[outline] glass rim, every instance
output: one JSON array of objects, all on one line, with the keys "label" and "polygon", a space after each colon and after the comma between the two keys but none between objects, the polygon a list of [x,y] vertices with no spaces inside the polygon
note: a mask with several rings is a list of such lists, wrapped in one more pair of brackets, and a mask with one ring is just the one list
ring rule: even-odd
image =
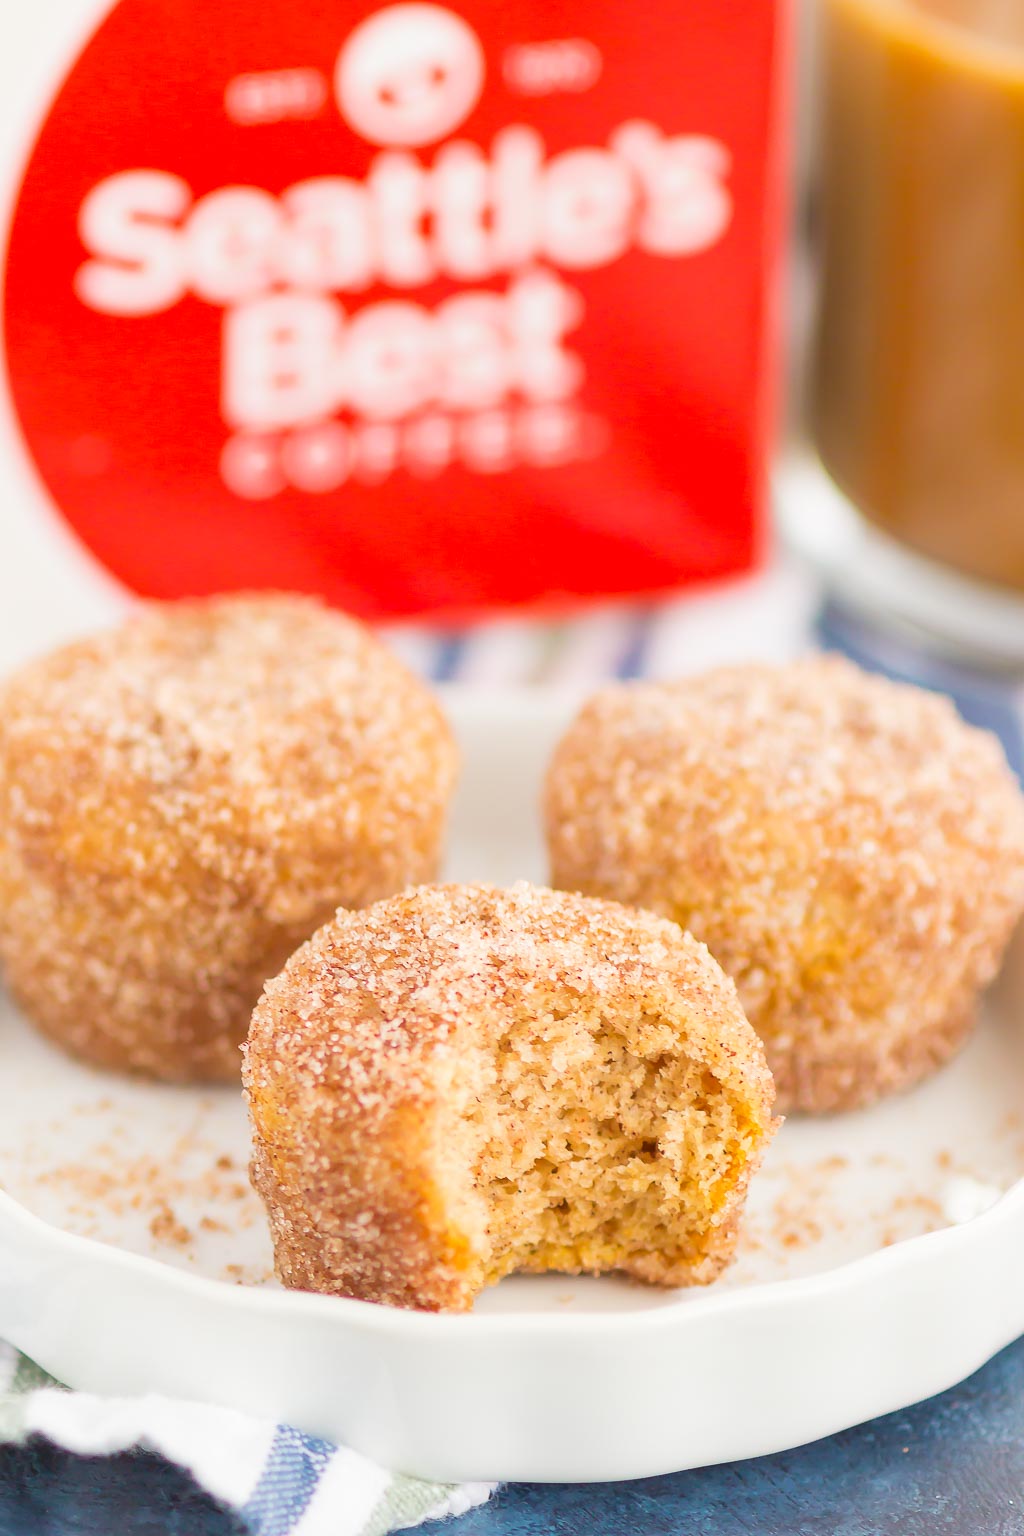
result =
[{"label": "glass rim", "polygon": [[894,38],[900,38],[931,57],[936,57],[954,70],[961,70],[968,64],[982,74],[995,78],[1000,84],[1018,86],[1024,91],[1024,43],[999,42],[971,30],[969,26],[920,11],[911,0],[824,0],[824,4],[836,10],[870,15],[878,20],[879,26]]}]

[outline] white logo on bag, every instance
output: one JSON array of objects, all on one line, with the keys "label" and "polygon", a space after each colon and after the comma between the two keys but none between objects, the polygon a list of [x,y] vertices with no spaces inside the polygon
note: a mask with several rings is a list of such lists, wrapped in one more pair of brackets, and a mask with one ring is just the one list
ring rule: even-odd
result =
[{"label": "white logo on bag", "polygon": [[484,58],[478,39],[466,22],[443,7],[427,3],[406,3],[390,6],[368,17],[355,28],[339,54],[335,74],[335,88],[340,112],[352,128],[369,142],[382,146],[419,147],[436,142],[462,124],[478,101],[484,81]]}]

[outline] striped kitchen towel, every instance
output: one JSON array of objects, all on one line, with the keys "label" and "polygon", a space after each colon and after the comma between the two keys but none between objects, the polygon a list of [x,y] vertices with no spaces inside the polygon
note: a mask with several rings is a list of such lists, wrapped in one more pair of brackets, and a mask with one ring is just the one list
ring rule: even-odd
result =
[{"label": "striped kitchen towel", "polygon": [[539,684],[582,688],[612,678],[665,677],[698,672],[713,666],[754,660],[781,661],[808,647],[818,592],[806,574],[791,565],[780,563],[755,576],[735,579],[654,607],[621,601],[590,606],[561,623],[540,623],[528,617],[506,616],[450,632],[412,624],[391,625],[382,632],[389,645],[415,670],[435,681],[491,687]]},{"label": "striped kitchen towel", "polygon": [[128,1399],[104,1398],[67,1391],[32,1362],[0,1342],[0,1442],[23,1443],[36,1434],[80,1455],[107,1455],[137,1447],[156,1452],[190,1472],[199,1486],[234,1512],[251,1536],[380,1536],[468,1510],[490,1497],[494,1484],[442,1485],[389,1472],[351,1450],[227,1409],[151,1396]]}]

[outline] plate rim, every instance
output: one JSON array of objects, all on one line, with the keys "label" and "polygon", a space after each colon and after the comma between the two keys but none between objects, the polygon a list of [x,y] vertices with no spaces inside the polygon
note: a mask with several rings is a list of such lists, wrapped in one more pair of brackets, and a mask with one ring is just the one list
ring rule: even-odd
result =
[{"label": "plate rim", "polygon": [[347,1297],[241,1283],[188,1272],[151,1255],[138,1254],[111,1243],[67,1231],[32,1212],[0,1188],[0,1225],[21,1226],[35,1239],[69,1250],[69,1258],[81,1253],[117,1268],[155,1278],[194,1297],[206,1297],[246,1311],[342,1318],[380,1331],[414,1335],[446,1329],[493,1335],[557,1331],[558,1335],[606,1333],[610,1327],[625,1332],[649,1332],[686,1320],[751,1309],[757,1303],[766,1312],[791,1299],[817,1300],[828,1291],[853,1287],[889,1269],[905,1268],[926,1253],[941,1264],[945,1247],[976,1242],[1019,1214],[1024,1225],[1024,1176],[1000,1194],[989,1208],[961,1221],[909,1237],[812,1274],[717,1289],[713,1286],[676,1288],[686,1299],[684,1313],[671,1304],[633,1310],[484,1313],[429,1312]]}]

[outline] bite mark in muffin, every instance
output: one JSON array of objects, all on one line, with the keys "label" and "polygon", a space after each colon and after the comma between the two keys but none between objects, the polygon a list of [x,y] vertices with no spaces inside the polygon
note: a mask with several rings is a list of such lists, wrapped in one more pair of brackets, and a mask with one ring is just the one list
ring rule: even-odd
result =
[{"label": "bite mark in muffin", "polygon": [[521,884],[506,892],[487,886],[425,886],[357,913],[341,913],[304,945],[267,987],[252,1019],[244,1076],[254,1135],[253,1178],[268,1210],[279,1278],[289,1286],[430,1310],[465,1310],[483,1288],[514,1272],[602,1273],[614,1269],[662,1286],[713,1281],[730,1260],[748,1184],[775,1129],[772,1081],[732,985],[701,945],[653,915]]}]

